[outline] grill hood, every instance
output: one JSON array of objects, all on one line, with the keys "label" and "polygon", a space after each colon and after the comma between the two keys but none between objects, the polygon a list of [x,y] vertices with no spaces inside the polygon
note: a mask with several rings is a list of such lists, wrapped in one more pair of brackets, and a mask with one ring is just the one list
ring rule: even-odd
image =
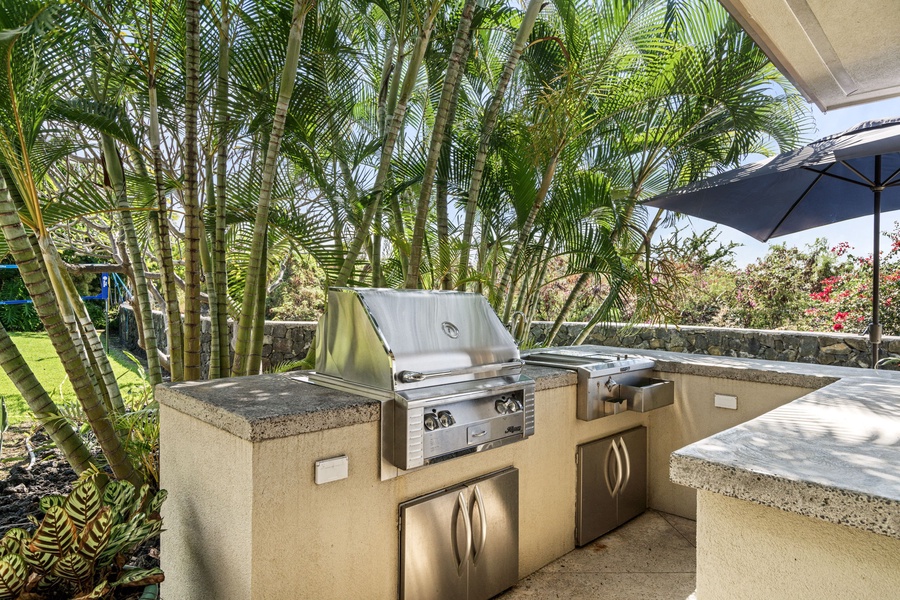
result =
[{"label": "grill hood", "polygon": [[319,323],[316,347],[316,372],[361,386],[392,392],[507,375],[518,375],[522,362],[515,343],[483,296],[479,294],[445,291],[400,290],[372,288],[331,288],[328,293],[327,309]]}]

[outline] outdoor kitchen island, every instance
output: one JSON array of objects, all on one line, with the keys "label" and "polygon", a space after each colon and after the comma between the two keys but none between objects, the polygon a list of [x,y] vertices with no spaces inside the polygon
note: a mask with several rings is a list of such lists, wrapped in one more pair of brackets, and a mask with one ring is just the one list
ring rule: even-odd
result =
[{"label": "outdoor kitchen island", "polygon": [[[166,573],[164,596],[175,598],[397,598],[399,591],[398,505],[413,498],[511,466],[519,471],[519,577],[524,577],[575,548],[576,446],[643,425],[648,431],[648,506],[692,519],[696,515],[696,491],[669,481],[669,455],[682,447],[752,419],[826,386],[871,374],[855,369],[643,351],[656,360],[656,376],[675,382],[675,404],[646,413],[625,412],[594,421],[576,419],[576,375],[571,372],[527,366],[523,373],[535,380],[535,435],[510,445],[430,465],[384,480],[380,471],[380,402],[298,381],[296,375],[282,374],[160,386],[156,393],[161,405],[161,485],[171,493],[164,507],[165,529],[162,538],[162,565]],[[347,456],[347,477],[316,485],[315,461]],[[734,409],[714,407],[716,394],[736,398]],[[900,383],[892,374],[876,374],[886,387]],[[701,502],[700,538],[704,544],[705,505]],[[898,540],[878,533],[859,533],[892,543]],[[888,557],[900,571],[900,552],[894,550]],[[597,348],[614,353],[623,349]],[[896,478],[896,470],[882,472]]]}]

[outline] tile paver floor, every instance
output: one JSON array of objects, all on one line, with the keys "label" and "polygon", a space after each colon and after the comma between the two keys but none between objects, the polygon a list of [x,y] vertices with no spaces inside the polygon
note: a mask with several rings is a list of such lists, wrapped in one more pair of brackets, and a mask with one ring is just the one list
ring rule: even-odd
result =
[{"label": "tile paver floor", "polygon": [[695,588],[696,554],[695,542],[696,532],[695,521],[651,510],[585,546],[578,548],[522,580],[516,586],[496,598],[503,600],[531,599],[602,600],[689,600]]}]

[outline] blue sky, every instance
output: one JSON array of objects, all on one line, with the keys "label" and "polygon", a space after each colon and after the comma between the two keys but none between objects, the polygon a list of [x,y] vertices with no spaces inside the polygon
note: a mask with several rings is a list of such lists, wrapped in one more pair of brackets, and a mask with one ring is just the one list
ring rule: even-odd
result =
[{"label": "blue sky", "polygon": [[[765,254],[769,245],[785,243],[789,246],[804,246],[821,237],[827,238],[831,246],[846,240],[853,246],[853,253],[857,255],[867,255],[872,252],[873,244],[872,221],[870,217],[864,217],[774,239],[767,243],[760,242],[734,229],[724,226],[719,226],[719,242],[735,241],[743,245],[736,249],[736,263],[742,266]],[[900,98],[834,110],[823,113],[813,106],[813,112],[817,129],[810,137],[814,139],[843,131],[863,121],[892,117],[900,117]],[[891,231],[895,221],[900,221],[900,211],[883,214],[881,225],[883,231]],[[691,217],[690,222],[693,230],[700,232],[710,227],[713,223]],[[882,237],[881,248],[889,247],[889,243]]]}]

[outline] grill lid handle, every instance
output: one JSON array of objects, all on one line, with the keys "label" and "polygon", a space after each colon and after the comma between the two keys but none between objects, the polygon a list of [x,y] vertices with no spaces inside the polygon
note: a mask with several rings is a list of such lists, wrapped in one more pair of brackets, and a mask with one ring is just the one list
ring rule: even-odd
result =
[{"label": "grill lid handle", "polygon": [[468,374],[473,374],[500,370],[517,369],[521,369],[525,363],[521,360],[513,360],[508,362],[479,365],[462,369],[422,372],[404,370],[397,374],[398,379],[404,383],[410,383],[419,382],[431,378]]}]

